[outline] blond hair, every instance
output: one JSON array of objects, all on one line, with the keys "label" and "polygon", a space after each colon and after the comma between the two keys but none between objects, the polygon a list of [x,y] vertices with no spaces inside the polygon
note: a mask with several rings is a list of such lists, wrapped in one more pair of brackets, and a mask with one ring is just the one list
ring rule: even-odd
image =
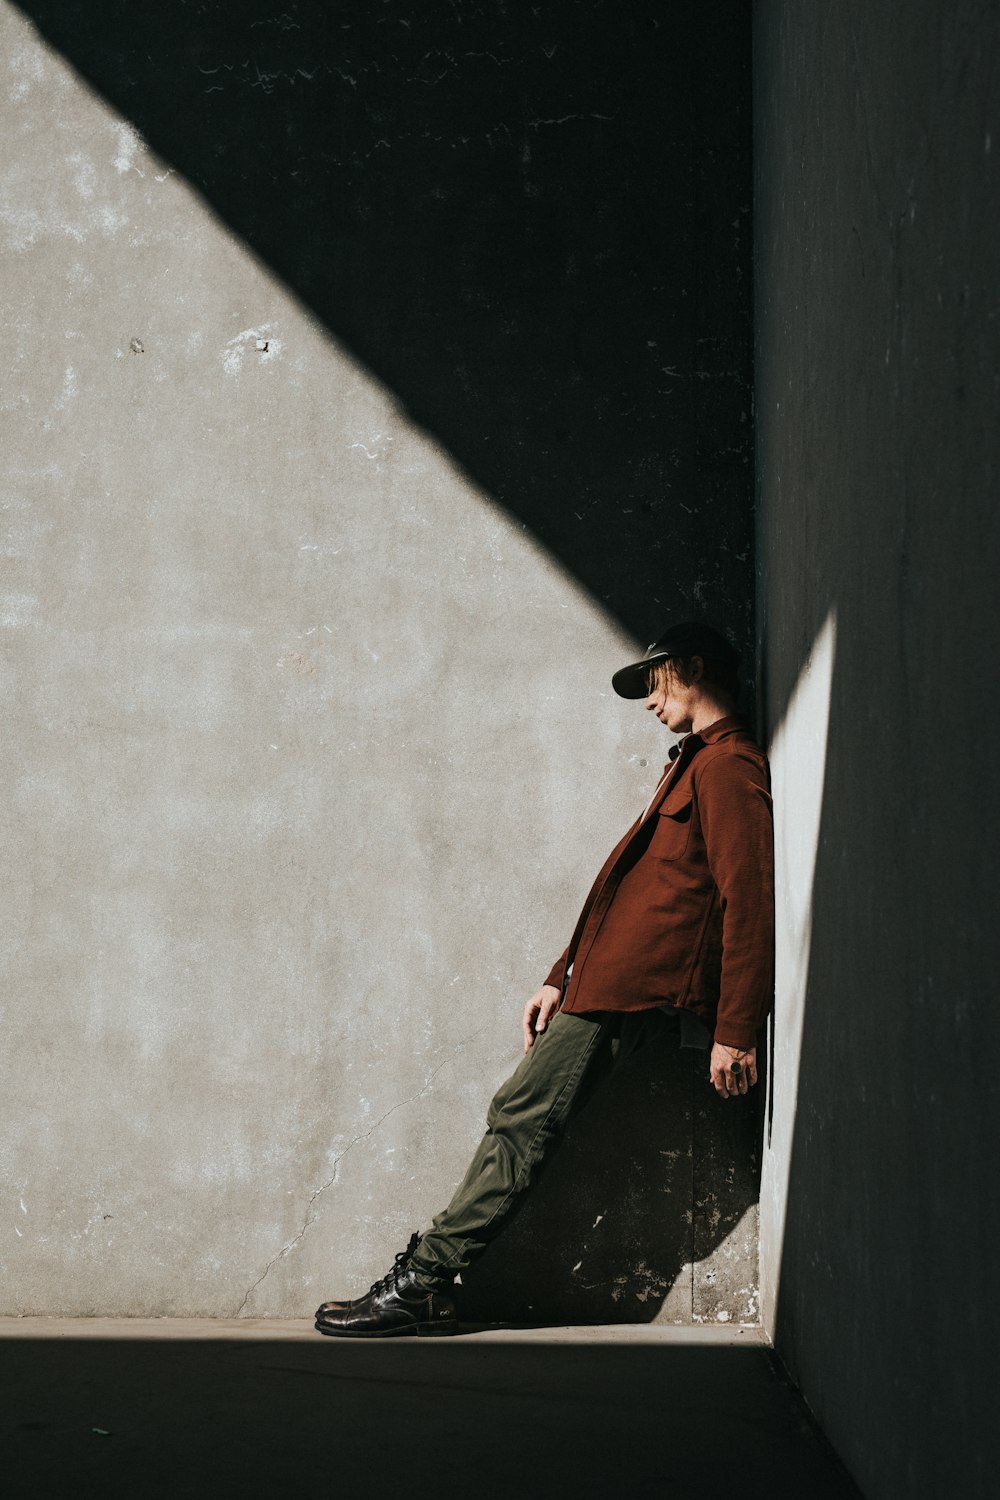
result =
[{"label": "blond hair", "polygon": [[[692,667],[693,655],[689,657],[669,657],[650,666],[647,673],[647,693],[653,693],[661,688],[668,688],[676,682],[689,687],[692,681]],[[705,656],[701,656],[703,667],[702,681],[706,686],[735,699],[739,699],[740,687],[739,674],[735,667],[715,661]]]}]

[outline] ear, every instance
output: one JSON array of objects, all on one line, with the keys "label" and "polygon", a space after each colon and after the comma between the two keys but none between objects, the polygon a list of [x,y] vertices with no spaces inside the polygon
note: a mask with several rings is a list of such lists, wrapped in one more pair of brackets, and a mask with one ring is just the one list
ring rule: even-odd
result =
[{"label": "ear", "polygon": [[692,683],[700,682],[703,678],[704,674],[704,661],[702,657],[696,655],[690,658],[688,665],[688,670]]}]

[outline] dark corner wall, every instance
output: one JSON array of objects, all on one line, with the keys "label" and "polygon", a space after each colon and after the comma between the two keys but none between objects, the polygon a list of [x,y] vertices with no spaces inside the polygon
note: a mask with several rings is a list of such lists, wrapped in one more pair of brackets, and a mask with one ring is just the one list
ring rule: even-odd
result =
[{"label": "dark corner wall", "polygon": [[759,622],[766,716],[775,760],[780,920],[777,1025],[762,1204],[767,1318],[780,1354],[867,1496],[988,1494],[996,1355],[990,1345],[1000,1223],[996,1186],[998,1037],[996,690],[1000,348],[998,169],[1000,138],[998,6],[985,0],[790,4],[766,0],[754,7],[756,432],[759,479]]}]

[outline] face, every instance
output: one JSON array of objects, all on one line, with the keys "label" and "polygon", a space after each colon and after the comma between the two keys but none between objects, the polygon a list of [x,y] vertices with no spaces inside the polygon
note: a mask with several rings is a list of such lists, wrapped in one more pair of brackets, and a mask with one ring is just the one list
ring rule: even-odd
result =
[{"label": "face", "polygon": [[657,680],[645,700],[645,708],[653,712],[660,721],[674,733],[686,733],[691,730],[693,716],[699,696],[697,678],[700,674],[700,662],[696,657],[691,664],[695,667],[690,684],[685,685],[671,668],[670,662],[665,663],[667,671],[657,673]]}]

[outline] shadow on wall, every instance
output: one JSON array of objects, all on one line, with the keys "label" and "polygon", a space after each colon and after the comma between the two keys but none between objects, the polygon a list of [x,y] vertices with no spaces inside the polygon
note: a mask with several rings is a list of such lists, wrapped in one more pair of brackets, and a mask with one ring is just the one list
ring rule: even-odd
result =
[{"label": "shadow on wall", "polygon": [[[727,623],[744,648],[751,639],[748,7],[732,0],[639,13],[567,0],[509,15],[500,4],[449,9],[300,0],[277,13],[263,4],[170,7],[150,0],[23,0],[19,8],[86,81],[198,190],[208,206],[396,397],[487,495],[520,519],[608,612],[644,642],[670,617],[701,614]],[[706,1082],[677,1074],[667,1102],[653,1077],[623,1079],[580,1120],[534,1201],[469,1284],[469,1310],[593,1319],[652,1319],[684,1266],[710,1257],[755,1202],[757,1102],[720,1104]],[[711,1272],[678,1315],[715,1315]],[[692,1181],[694,1171],[722,1179],[719,1187]],[[514,1300],[531,1284],[531,1306]]]},{"label": "shadow on wall", "polygon": [[566,0],[517,12],[494,3],[449,7],[296,0],[281,9],[260,3],[171,7],[154,0],[22,0],[20,7],[48,42],[201,193],[210,207],[381,381],[486,493],[522,520],[596,599],[644,643],[671,617],[704,613],[732,623],[744,646],[751,641],[749,246],[749,12],[736,0],[636,11]]},{"label": "shadow on wall", "polygon": [[[568,1127],[566,1138],[511,1222],[463,1278],[459,1314],[470,1322],[645,1323],[656,1319],[678,1322],[757,1321],[757,1289],[744,1280],[756,1261],[756,1206],[760,1165],[756,1148],[765,1081],[744,1099],[720,1100],[707,1080],[707,1053],[679,1048],[672,1028],[663,1043],[647,1047],[620,1066]],[[741,1239],[732,1260],[719,1251],[731,1234]]]}]

